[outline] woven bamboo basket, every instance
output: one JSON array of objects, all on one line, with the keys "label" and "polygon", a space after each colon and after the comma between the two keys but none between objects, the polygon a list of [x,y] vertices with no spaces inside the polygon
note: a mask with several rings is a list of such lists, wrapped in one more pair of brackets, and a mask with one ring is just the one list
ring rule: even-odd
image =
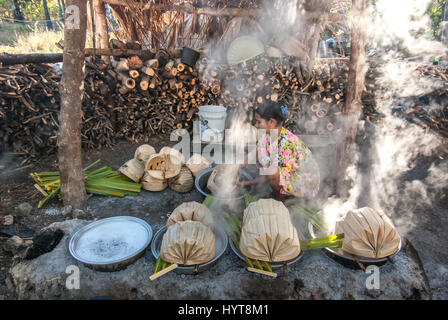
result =
[{"label": "woven bamboo basket", "polygon": [[393,254],[398,250],[400,242],[400,237],[395,227],[390,219],[381,211],[366,207],[355,210],[348,211],[346,215],[340,220],[336,222],[336,233],[344,233],[344,237],[342,250],[355,255],[371,258],[382,258]]},{"label": "woven bamboo basket", "polygon": [[180,205],[172,212],[167,221],[166,226],[168,227],[180,221],[187,221],[189,220],[202,222],[204,224],[210,227],[214,226],[213,225],[213,219],[212,212],[207,208],[209,207],[197,202],[194,201],[190,202],[185,202]]},{"label": "woven bamboo basket", "polygon": [[139,160],[142,166],[144,167],[146,163],[150,156],[156,153],[156,150],[151,146],[147,144],[143,144],[136,149],[134,156],[135,159]]},{"label": "woven bamboo basket", "polygon": [[174,159],[175,162],[178,158],[181,163],[181,167],[185,162],[185,158],[183,154],[177,150],[173,148],[166,146],[159,151],[159,154],[164,154],[171,155]]},{"label": "woven bamboo basket", "polygon": [[180,169],[180,173],[176,176],[170,179],[168,179],[168,184],[170,188],[177,192],[183,193],[191,191],[193,189],[194,181],[192,174],[188,168],[184,166]]},{"label": "woven bamboo basket", "polygon": [[176,157],[171,155],[165,154],[152,154],[146,164],[145,169],[151,176],[157,179],[162,180],[172,178],[179,174],[182,166],[180,160]]},{"label": "woven bamboo basket", "polygon": [[195,177],[202,171],[206,169],[211,167],[211,165],[202,155],[195,153],[189,159],[186,163],[186,165],[193,175]]},{"label": "woven bamboo basket", "polygon": [[281,262],[290,260],[298,256],[301,250],[297,231],[289,219],[275,215],[261,215],[255,218],[249,219],[243,224],[240,241],[240,250],[242,254],[252,259],[257,259],[262,261],[275,262]]},{"label": "woven bamboo basket", "polygon": [[276,215],[290,221],[290,215],[288,210],[285,205],[281,202],[273,199],[260,199],[255,202],[250,203],[248,207],[244,210],[243,221],[243,225],[247,221],[251,219],[256,218],[262,215]]},{"label": "woven bamboo basket", "polygon": [[135,182],[137,183],[140,181],[144,174],[144,169],[140,163],[137,159],[133,159],[129,160],[118,169],[119,172],[125,175]]},{"label": "woven bamboo basket", "polygon": [[176,263],[182,265],[195,265],[207,262],[213,258],[215,253],[215,236],[210,228],[201,222],[195,221],[181,221],[169,226],[163,237],[160,253],[163,260],[172,263]]},{"label": "woven bamboo basket", "polygon": [[236,185],[238,181],[238,173],[239,165],[232,165],[222,164],[224,165],[219,165],[215,167],[210,176],[207,183],[207,187],[213,195],[221,195],[230,194],[236,189]]},{"label": "woven bamboo basket", "polygon": [[165,189],[168,185],[168,183],[166,179],[157,179],[153,177],[147,172],[146,171],[141,181],[142,188],[148,191],[161,191]]}]

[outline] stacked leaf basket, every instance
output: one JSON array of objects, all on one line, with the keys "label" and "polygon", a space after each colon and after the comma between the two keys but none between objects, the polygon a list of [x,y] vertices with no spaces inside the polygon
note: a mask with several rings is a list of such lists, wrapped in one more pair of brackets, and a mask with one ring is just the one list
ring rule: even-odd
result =
[{"label": "stacked leaf basket", "polygon": [[157,153],[154,147],[144,144],[137,148],[133,159],[128,161],[120,167],[118,171],[138,183],[141,183],[143,189],[150,191],[161,191],[168,187],[177,192],[183,193],[191,191],[194,185],[194,177],[201,171],[211,166],[200,154],[195,154],[186,162],[183,154],[173,148],[165,146]]}]

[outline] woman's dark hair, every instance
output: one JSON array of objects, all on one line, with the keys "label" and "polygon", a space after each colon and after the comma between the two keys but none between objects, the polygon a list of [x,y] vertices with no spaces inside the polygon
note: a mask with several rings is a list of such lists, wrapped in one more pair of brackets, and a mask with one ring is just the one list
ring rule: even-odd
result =
[{"label": "woman's dark hair", "polygon": [[261,118],[266,119],[264,120],[269,121],[270,119],[274,119],[278,122],[276,123],[281,125],[285,119],[285,115],[283,113],[282,107],[280,104],[273,102],[266,102],[258,107],[255,111],[255,113],[259,114]]}]

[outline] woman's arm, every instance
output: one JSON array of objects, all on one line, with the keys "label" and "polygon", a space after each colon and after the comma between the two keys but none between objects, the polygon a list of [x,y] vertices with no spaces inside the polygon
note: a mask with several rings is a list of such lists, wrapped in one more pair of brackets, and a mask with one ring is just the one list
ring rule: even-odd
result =
[{"label": "woman's arm", "polygon": [[239,181],[237,184],[237,186],[242,187],[251,185],[258,184],[265,182],[267,180],[267,176],[260,176],[252,180],[244,181]]}]

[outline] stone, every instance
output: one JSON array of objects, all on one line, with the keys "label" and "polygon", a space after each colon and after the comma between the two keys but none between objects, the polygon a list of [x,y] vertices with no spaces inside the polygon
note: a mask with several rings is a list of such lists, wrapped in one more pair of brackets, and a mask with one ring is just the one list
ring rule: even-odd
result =
[{"label": "stone", "polygon": [[76,209],[72,210],[72,217],[75,219],[88,219],[93,218],[92,214],[87,211],[86,211],[79,209]]},{"label": "stone", "polygon": [[[148,278],[154,267],[155,259],[149,250],[139,259],[122,270],[114,272],[100,272],[90,269],[73,258],[67,249],[70,238],[79,229],[89,223],[89,221],[75,219],[51,224],[46,230],[62,230],[64,235],[55,248],[50,252],[41,255],[35,259],[22,261],[14,265],[9,271],[14,286],[12,290],[19,299],[88,299],[93,296],[103,296],[110,293],[117,299],[194,299],[353,299],[430,299],[430,288],[423,268],[415,250],[406,244],[394,258],[394,263],[389,262],[379,267],[380,277],[380,288],[376,291],[367,290],[366,281],[370,275],[358,269],[346,268],[329,257],[321,250],[307,251],[298,262],[288,267],[288,274],[282,274],[281,270],[273,270],[281,274],[276,279],[248,272],[245,263],[229,249],[212,268],[196,275],[181,275],[174,270],[152,282]],[[79,268],[79,290],[68,290],[65,282],[70,275],[66,270],[71,264]],[[49,286],[48,279],[60,279],[54,281]],[[155,230],[163,225],[152,225]]]},{"label": "stone", "polygon": [[3,245],[3,250],[11,253],[14,255],[18,254],[21,251],[26,248],[25,241],[21,238],[17,236],[13,236],[7,240]]},{"label": "stone", "polygon": [[61,214],[64,216],[66,216],[70,214],[71,212],[72,214],[72,209],[73,209],[71,205],[68,205],[64,206],[61,210]]},{"label": "stone", "polygon": [[47,208],[49,209],[45,209],[44,212],[45,215],[54,216],[62,215],[61,214],[61,210],[58,208]]},{"label": "stone", "polygon": [[25,202],[20,204],[14,209],[16,209],[16,213],[19,215],[23,215],[24,216],[30,214],[32,212],[33,208],[28,202]]},{"label": "stone", "polygon": [[8,226],[13,224],[14,222],[14,217],[11,215],[7,215],[3,217],[3,225]]}]

